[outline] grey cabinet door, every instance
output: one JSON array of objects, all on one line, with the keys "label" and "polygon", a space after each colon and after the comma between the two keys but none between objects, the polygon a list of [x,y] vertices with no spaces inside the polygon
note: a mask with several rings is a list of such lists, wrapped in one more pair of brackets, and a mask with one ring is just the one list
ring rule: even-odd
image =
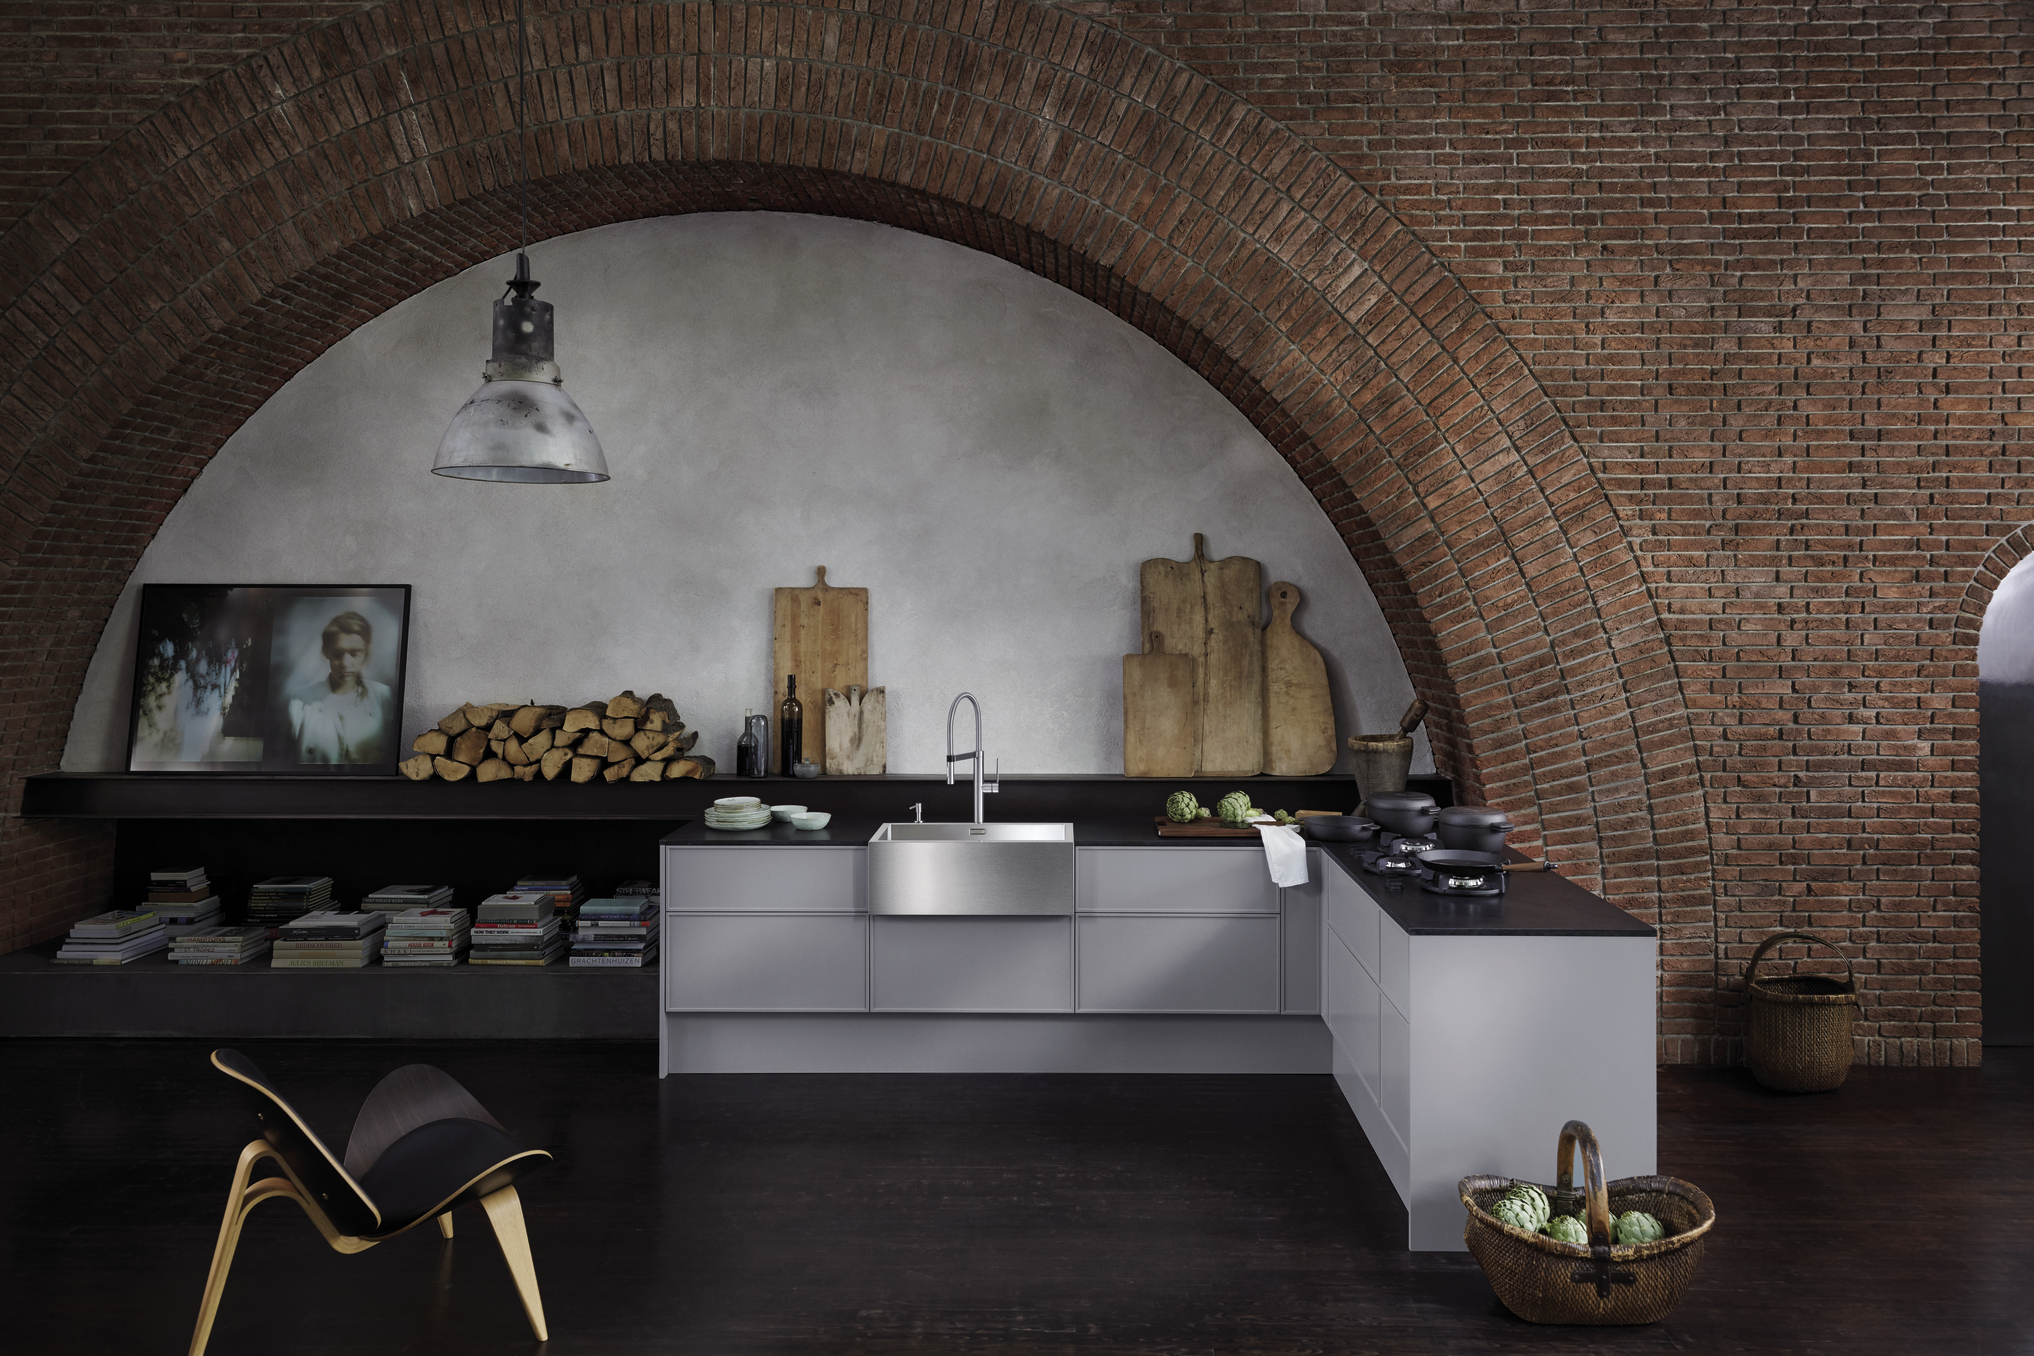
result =
[{"label": "grey cabinet door", "polygon": [[1380,990],[1349,949],[1331,929],[1324,935],[1324,1015],[1338,1050],[1352,1067],[1373,1100],[1380,1098]]},{"label": "grey cabinet door", "polygon": [[1339,935],[1368,973],[1375,979],[1379,971],[1379,929],[1382,912],[1364,889],[1339,865],[1324,857],[1323,861],[1326,920],[1329,927]]},{"label": "grey cabinet door", "polygon": [[1279,1011],[1281,955],[1279,921],[1276,917],[1143,917],[1119,916],[1082,916],[1077,923],[1078,1007],[1085,1011],[1205,1013],[1274,1013]]},{"label": "grey cabinet door", "polygon": [[1182,846],[1078,849],[1077,854],[1077,909],[1083,912],[1234,913],[1277,913],[1279,892],[1270,879],[1263,848],[1255,844],[1241,847]]},{"label": "grey cabinet door", "polygon": [[665,848],[665,883],[661,900],[666,910],[698,911],[847,912],[866,911],[866,849],[854,848],[733,846],[671,847]]},{"label": "grey cabinet door", "polygon": [[1413,1075],[1411,1060],[1409,1022],[1380,991],[1378,1030],[1379,1063],[1378,1100],[1385,1117],[1405,1143],[1412,1144],[1413,1134],[1410,1119]]},{"label": "grey cabinet door", "polygon": [[665,914],[660,952],[667,1011],[861,1011],[867,1008],[867,919],[864,915]]},{"label": "grey cabinet door", "polygon": [[1287,1013],[1316,1013],[1320,1011],[1321,941],[1324,855],[1317,849],[1308,849],[1309,880],[1306,885],[1281,889],[1280,895],[1283,918],[1284,954],[1282,1010]]},{"label": "grey cabinet door", "polygon": [[872,1006],[877,1011],[1011,1012],[1068,1012],[1072,1005],[1071,917],[1059,916],[941,917],[881,917],[872,918],[871,956]]}]

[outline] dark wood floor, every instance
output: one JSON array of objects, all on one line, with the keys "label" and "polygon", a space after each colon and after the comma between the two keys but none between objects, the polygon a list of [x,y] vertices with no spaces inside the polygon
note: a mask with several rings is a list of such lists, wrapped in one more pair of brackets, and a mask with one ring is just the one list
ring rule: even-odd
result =
[{"label": "dark wood floor", "polygon": [[[452,1071],[518,1135],[560,1156],[522,1192],[558,1353],[1057,1353],[1676,1352],[1982,1353],[2034,1351],[2034,1051],[1992,1051],[1983,1070],[1859,1070],[1837,1094],[1788,1098],[1756,1090],[1739,1071],[1666,1070],[1661,1077],[1661,1166],[1711,1192],[1721,1219],[1696,1286],[1668,1323],[1638,1330],[1537,1329],[1504,1313],[1469,1258],[1403,1252],[1403,1211],[1352,1118],[1325,1077],[654,1077],[652,1046],[542,1043],[428,1046],[282,1043],[244,1046],[341,1143],[354,1106],[386,1069],[419,1059]],[[0,1210],[6,1351],[25,1353],[182,1353],[244,1124],[199,1042],[0,1042]],[[354,1258],[330,1253],[289,1205],[273,1203],[252,1218],[211,1348],[219,1356],[418,1352],[440,1356],[537,1350],[522,1322],[501,1257],[477,1212],[465,1212],[453,1245],[421,1231]]]}]

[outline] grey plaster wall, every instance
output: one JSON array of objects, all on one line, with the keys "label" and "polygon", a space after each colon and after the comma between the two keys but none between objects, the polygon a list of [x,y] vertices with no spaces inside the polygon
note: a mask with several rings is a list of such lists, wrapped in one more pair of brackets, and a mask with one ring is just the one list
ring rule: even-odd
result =
[{"label": "grey plaster wall", "polygon": [[939,770],[947,702],[964,688],[983,699],[988,750],[1009,772],[1121,772],[1120,656],[1136,648],[1138,562],[1160,554],[1186,559],[1200,530],[1214,555],[1248,554],[1307,593],[1297,623],[1327,657],[1342,734],[1387,728],[1412,697],[1408,678],[1373,596],[1318,504],[1258,433],[1210,387],[1152,341],[1086,300],[988,255],[892,228],[819,217],[750,213],[647,219],[547,241],[530,250],[542,297],[554,303],[564,378],[602,438],[615,480],[591,488],[478,485],[428,474],[437,441],[486,360],[489,308],[512,264],[497,260],[425,291],[348,336],[290,382],[230,439],[164,523],[109,622],[77,706],[64,767],[80,771],[122,768],[140,582],[412,583],[415,595],[405,739],[463,700],[587,700],[627,687],[671,693],[708,752],[730,766],[741,713],[769,702],[772,587],[809,584],[821,563],[834,584],[871,589],[871,682],[888,687],[892,770]]}]

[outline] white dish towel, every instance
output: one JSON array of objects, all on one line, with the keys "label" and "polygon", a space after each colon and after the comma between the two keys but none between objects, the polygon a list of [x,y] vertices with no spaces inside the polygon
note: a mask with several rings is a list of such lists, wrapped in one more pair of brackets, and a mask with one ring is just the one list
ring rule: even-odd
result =
[{"label": "white dish towel", "polygon": [[1265,851],[1270,877],[1274,884],[1282,888],[1307,884],[1309,880],[1304,839],[1296,829],[1284,826],[1261,824],[1258,827]]}]

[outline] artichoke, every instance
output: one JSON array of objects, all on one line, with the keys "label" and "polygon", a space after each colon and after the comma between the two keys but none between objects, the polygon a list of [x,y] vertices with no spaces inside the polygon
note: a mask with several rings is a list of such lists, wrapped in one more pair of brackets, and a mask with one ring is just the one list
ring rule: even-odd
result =
[{"label": "artichoke", "polygon": [[1240,812],[1248,809],[1250,800],[1249,793],[1238,790],[1223,795],[1216,804],[1216,814],[1226,819],[1229,815],[1231,805]]},{"label": "artichoke", "polygon": [[1617,1217],[1613,1226],[1613,1236],[1616,1243],[1630,1245],[1657,1242],[1665,1238],[1665,1231],[1660,1221],[1653,1215],[1632,1209]]},{"label": "artichoke", "polygon": [[1580,1219],[1573,1216],[1558,1216],[1549,1220],[1540,1232],[1559,1241],[1586,1246],[1589,1240],[1586,1228]]},{"label": "artichoke", "polygon": [[1533,1233],[1539,1232],[1548,1222],[1550,1212],[1547,1198],[1538,1188],[1528,1184],[1519,1184],[1512,1188],[1490,1208],[1489,1213],[1502,1223]]},{"label": "artichoke", "polygon": [[1201,809],[1194,795],[1188,791],[1178,791],[1169,796],[1165,805],[1165,812],[1169,820],[1178,823],[1191,823],[1201,815]]}]

